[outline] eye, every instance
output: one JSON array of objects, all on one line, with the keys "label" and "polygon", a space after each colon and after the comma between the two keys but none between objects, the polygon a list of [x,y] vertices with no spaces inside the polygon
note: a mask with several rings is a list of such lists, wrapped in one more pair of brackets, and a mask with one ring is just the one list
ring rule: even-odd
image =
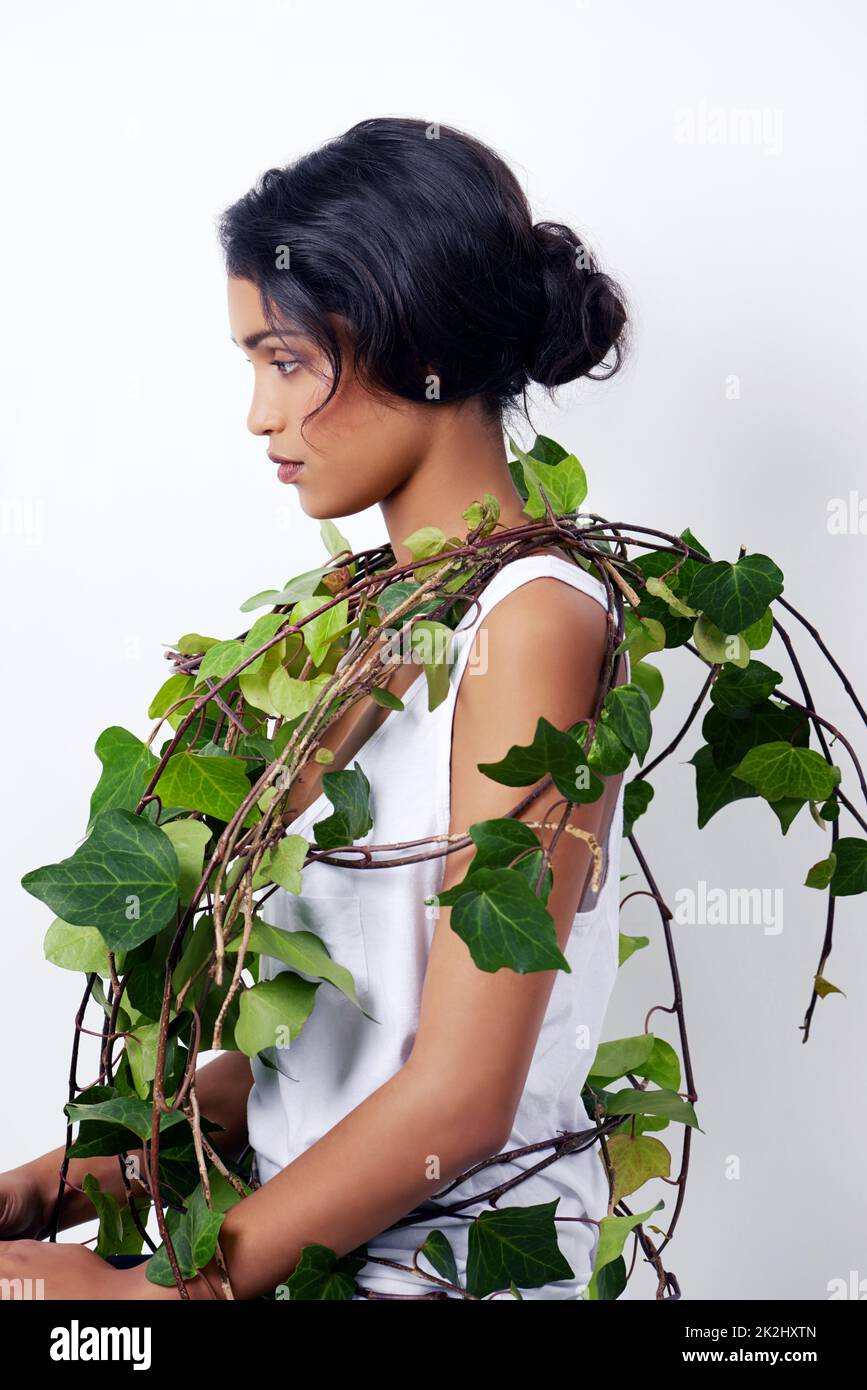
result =
[{"label": "eye", "polygon": [[[292,359],[287,360],[276,360],[271,364],[278,369],[278,374],[285,376],[290,375],[294,368],[300,365],[299,361]],[[281,368],[287,368],[290,370],[283,372]]]}]

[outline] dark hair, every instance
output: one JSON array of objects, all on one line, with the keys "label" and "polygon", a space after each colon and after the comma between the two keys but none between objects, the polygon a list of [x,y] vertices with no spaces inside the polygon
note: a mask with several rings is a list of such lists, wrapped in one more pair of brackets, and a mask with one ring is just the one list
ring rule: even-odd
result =
[{"label": "dark hair", "polygon": [[621,366],[626,318],[624,296],[569,227],[555,222],[533,223],[527,200],[513,172],[489,147],[458,129],[407,118],[367,118],[286,167],[268,169],[251,190],[219,215],[218,232],[229,275],[250,279],[259,287],[266,321],[273,330],[294,327],[314,341],[330,363],[334,384],[315,414],[333,397],[341,375],[340,345],[326,314],[345,317],[352,332],[356,371],[369,385],[417,402],[430,399],[430,374],[439,378],[434,403],[480,397],[489,416],[501,418],[535,380],[549,389],[584,376],[609,377]]}]

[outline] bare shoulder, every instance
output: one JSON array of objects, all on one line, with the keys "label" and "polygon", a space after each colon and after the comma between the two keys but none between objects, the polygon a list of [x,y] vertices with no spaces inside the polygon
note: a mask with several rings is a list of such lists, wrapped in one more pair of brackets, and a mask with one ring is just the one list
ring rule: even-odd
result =
[{"label": "bare shoulder", "polygon": [[458,701],[468,710],[505,700],[517,716],[521,705],[538,706],[536,717],[540,714],[562,727],[586,716],[596,688],[606,647],[608,615],[602,604],[589,593],[556,576],[543,575],[527,581],[502,597],[477,627]]}]

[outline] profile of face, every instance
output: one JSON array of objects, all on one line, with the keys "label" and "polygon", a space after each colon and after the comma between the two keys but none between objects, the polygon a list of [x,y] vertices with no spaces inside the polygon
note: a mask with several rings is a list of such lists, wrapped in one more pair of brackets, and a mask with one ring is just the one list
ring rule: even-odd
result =
[{"label": "profile of face", "polygon": [[[341,380],[336,394],[324,409],[301,429],[303,418],[326,398],[332,381],[328,360],[308,337],[288,330],[278,337],[265,320],[259,287],[250,279],[228,276],[228,300],[231,335],[255,369],[253,396],[247,420],[248,429],[266,440],[266,453],[303,464],[288,484],[297,488],[301,507],[311,518],[326,519],[348,516],[382,502],[402,486],[420,464],[431,437],[431,409],[394,395],[373,394],[357,380],[348,326],[336,316],[330,320],[341,344]],[[268,462],[276,479],[278,464]]]}]

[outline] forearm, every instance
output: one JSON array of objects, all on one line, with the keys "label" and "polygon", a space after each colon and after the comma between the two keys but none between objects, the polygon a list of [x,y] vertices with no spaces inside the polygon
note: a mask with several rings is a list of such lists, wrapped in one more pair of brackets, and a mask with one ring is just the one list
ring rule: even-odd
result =
[{"label": "forearm", "polygon": [[[249,1299],[273,1290],[295,1270],[303,1245],[322,1244],[341,1256],[369,1241],[472,1164],[498,1151],[503,1126],[487,1122],[478,1098],[457,1097],[455,1086],[438,1086],[429,1075],[406,1065],[287,1167],[227,1212],[219,1238],[236,1298]],[[212,1285],[219,1289],[219,1277],[213,1264],[207,1271]]]},{"label": "forearm", "polygon": [[[215,1132],[210,1141],[223,1158],[237,1159],[247,1143],[246,1106],[253,1079],[248,1057],[240,1053],[228,1051],[196,1070],[196,1093],[201,1114],[224,1127],[224,1131]],[[102,1191],[110,1193],[122,1204],[128,1198],[118,1156],[103,1155],[86,1158],[71,1158],[67,1170],[67,1185],[58,1229],[64,1230],[96,1217],[93,1204],[83,1191],[78,1191],[89,1172],[98,1180]],[[60,1173],[65,1150],[63,1145],[20,1166],[37,1180],[42,1197],[47,1234],[59,1188]],[[145,1173],[140,1148],[128,1151],[137,1166],[130,1164],[131,1172]],[[145,1188],[131,1174],[127,1179],[133,1196],[146,1196]]]}]

